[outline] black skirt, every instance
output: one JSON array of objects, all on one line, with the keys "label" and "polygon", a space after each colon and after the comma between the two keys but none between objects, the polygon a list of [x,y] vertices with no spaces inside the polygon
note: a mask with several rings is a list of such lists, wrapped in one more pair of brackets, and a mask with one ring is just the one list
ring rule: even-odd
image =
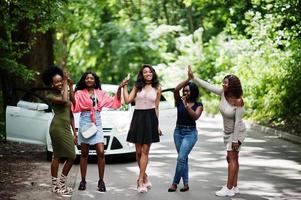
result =
[{"label": "black skirt", "polygon": [[144,144],[148,144],[152,143],[159,142],[158,123],[158,119],[156,114],[155,109],[144,109],[146,110],[135,109],[133,115],[130,127],[127,138],[127,141],[133,143]]}]

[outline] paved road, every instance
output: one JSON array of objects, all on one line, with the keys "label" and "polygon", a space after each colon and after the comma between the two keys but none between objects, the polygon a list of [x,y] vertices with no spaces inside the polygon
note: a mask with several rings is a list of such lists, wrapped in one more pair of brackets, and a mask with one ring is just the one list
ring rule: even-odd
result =
[{"label": "paved road", "polygon": [[[78,191],[77,187],[80,181],[80,176],[79,172],[76,180],[75,191],[72,197],[73,200],[84,199],[109,199],[120,200],[127,199],[174,200],[185,199],[198,200],[231,199],[226,197],[216,197],[214,191],[218,190],[226,181],[227,177],[225,155],[222,138],[222,122],[220,117],[213,118],[203,115],[198,122],[199,135],[199,139],[189,158],[190,172],[190,191],[185,193],[177,192],[168,194],[167,190],[170,184],[174,173],[176,160],[177,155],[173,144],[172,133],[175,122],[176,115],[175,110],[168,110],[160,113],[160,125],[164,133],[160,143],[154,144],[151,148],[149,165],[147,171],[154,187],[146,194],[139,194],[136,190],[136,181],[138,174],[138,169],[135,162],[116,164],[106,164],[105,180],[107,187],[107,193],[101,193],[96,191],[98,176],[97,168],[96,164],[88,164],[87,187],[87,191]],[[244,147],[240,153],[240,167],[239,186],[242,193],[231,198],[237,200],[290,199],[301,199],[301,146],[296,145],[273,136],[248,130],[249,137],[245,141]]]}]

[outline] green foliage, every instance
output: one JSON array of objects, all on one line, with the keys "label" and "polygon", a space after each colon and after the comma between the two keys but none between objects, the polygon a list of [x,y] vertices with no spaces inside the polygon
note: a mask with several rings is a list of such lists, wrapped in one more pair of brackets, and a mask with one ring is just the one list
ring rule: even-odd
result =
[{"label": "green foliage", "polygon": [[[0,18],[2,19],[0,22],[0,46],[1,50],[0,57],[0,68],[1,72],[14,77],[19,77],[25,81],[30,81],[34,80],[36,74],[34,70],[31,70],[29,66],[25,66],[19,63],[19,59],[31,50],[32,45],[36,42],[37,38],[32,38],[26,42],[20,41],[19,38],[15,38],[18,31],[29,31],[33,33],[43,33],[51,28],[55,24],[57,9],[61,6],[61,1],[58,0],[49,2],[45,0],[36,0],[32,1],[5,1],[0,4]],[[28,25],[25,27],[21,27],[25,25],[24,24]]]},{"label": "green foliage", "polygon": [[[0,45],[1,49],[0,64],[0,70],[10,74],[20,76],[25,80],[32,80],[35,72],[19,64],[18,59],[31,50],[32,45],[36,42],[36,37],[25,43],[13,41],[13,33],[18,32],[20,23],[27,21],[31,32],[44,32],[50,29],[54,29],[55,51],[55,59],[57,64],[68,69],[76,82],[84,71],[93,70],[99,75],[103,83],[119,83],[130,72],[133,80],[142,63],[149,63],[154,65],[158,73],[163,88],[174,87],[187,76],[187,66],[191,65],[196,75],[212,83],[219,85],[226,74],[233,73],[240,77],[243,87],[247,116],[256,120],[270,122],[277,124],[284,124],[301,118],[301,96],[300,92],[301,78],[300,74],[301,66],[300,62],[301,58],[301,4],[299,0],[248,0],[244,1],[236,0],[231,1],[221,0],[208,1],[202,0],[170,0],[158,1],[134,0],[130,1],[122,0],[109,1],[105,0],[76,0],[71,1],[59,0],[52,1],[40,0],[32,1],[5,1],[0,7],[2,21],[0,21]],[[206,111],[217,112],[218,97],[202,90],[201,92]]]}]

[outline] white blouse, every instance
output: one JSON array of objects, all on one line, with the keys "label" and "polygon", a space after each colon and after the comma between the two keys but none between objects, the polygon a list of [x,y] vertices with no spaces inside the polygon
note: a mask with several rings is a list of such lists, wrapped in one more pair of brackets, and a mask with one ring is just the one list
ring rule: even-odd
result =
[{"label": "white blouse", "polygon": [[221,113],[223,118],[224,131],[227,135],[228,134],[234,133],[233,138],[233,142],[238,142],[238,140],[240,136],[241,131],[245,131],[245,125],[242,120],[243,115],[244,111],[244,107],[234,106],[229,103],[226,99],[225,97],[223,88],[218,87],[211,84],[203,80],[194,77],[193,81],[198,85],[205,89],[214,93],[222,97],[219,105],[219,109]]}]

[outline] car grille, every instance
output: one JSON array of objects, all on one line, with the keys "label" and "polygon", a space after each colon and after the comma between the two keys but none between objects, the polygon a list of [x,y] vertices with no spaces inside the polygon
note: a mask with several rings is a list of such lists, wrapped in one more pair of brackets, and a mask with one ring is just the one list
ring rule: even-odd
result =
[{"label": "car grille", "polygon": [[112,128],[103,128],[103,132],[111,132],[112,130]]}]

